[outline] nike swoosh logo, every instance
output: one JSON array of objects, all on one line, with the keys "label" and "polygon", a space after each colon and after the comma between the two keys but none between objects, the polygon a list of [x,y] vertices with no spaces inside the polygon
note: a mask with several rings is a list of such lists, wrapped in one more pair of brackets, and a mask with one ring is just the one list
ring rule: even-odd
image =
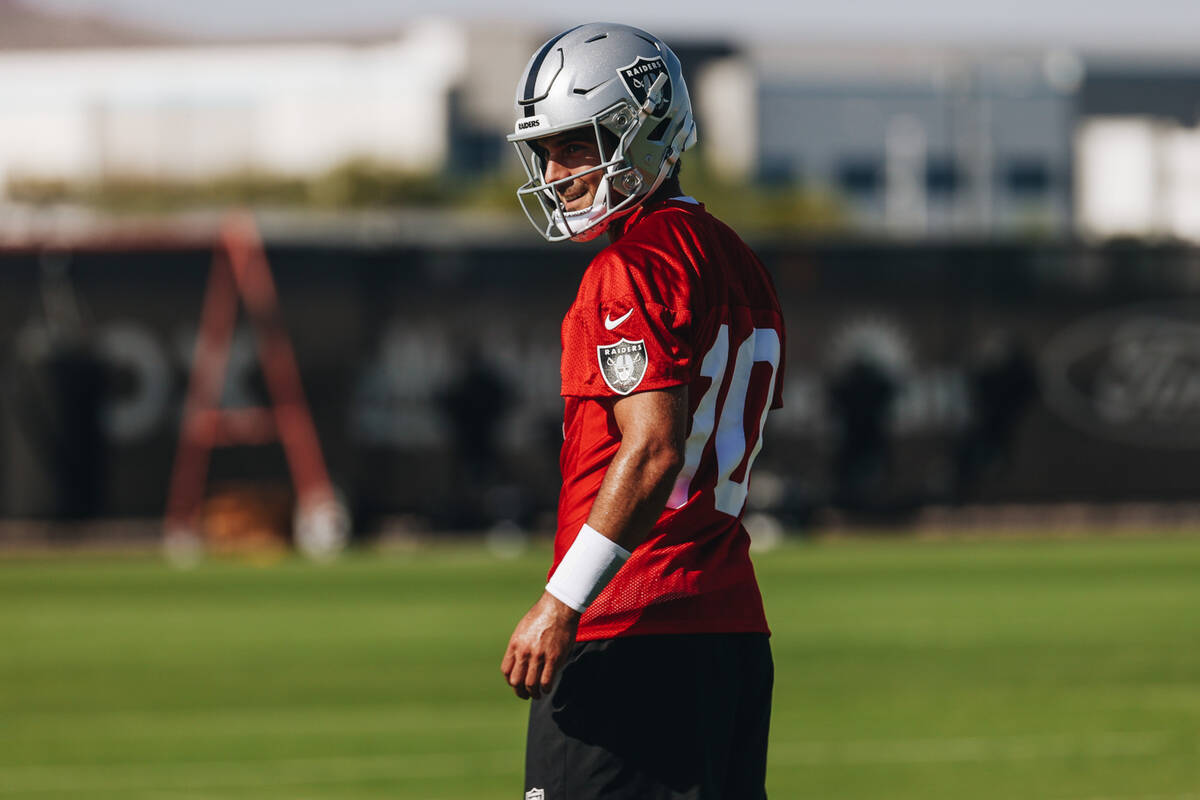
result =
[{"label": "nike swoosh logo", "polygon": [[616,328],[630,317],[633,313],[633,309],[631,309],[620,317],[615,320],[611,319],[610,315],[606,315],[604,322],[606,329],[610,331]]}]

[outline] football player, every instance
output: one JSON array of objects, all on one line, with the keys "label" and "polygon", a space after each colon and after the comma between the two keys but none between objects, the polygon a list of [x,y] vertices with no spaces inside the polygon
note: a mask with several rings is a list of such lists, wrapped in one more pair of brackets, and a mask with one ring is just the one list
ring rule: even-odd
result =
[{"label": "football player", "polygon": [[562,326],[561,389],[565,402],[562,478],[553,561],[545,591],[516,627],[502,660],[502,673],[519,698],[533,698],[527,735],[526,797],[553,800],[692,798],[763,799],[773,669],[766,620],[741,517],[768,410],[780,406],[785,339],[780,308],[769,273],[738,236],[679,188],[679,158],[697,139],[692,109],[678,59],[664,42],[643,30],[616,24],[587,24],[565,31],[536,50],[517,86],[514,143],[529,178],[517,194],[533,225],[548,239],[586,241],[606,233],[611,243],[590,262]]}]

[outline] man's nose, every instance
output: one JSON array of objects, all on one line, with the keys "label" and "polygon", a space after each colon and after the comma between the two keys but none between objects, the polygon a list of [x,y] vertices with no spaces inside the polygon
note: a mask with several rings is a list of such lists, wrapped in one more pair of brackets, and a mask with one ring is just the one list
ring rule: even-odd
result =
[{"label": "man's nose", "polygon": [[568,177],[571,172],[564,166],[555,160],[551,159],[547,161],[544,176],[544,181],[548,183]]}]

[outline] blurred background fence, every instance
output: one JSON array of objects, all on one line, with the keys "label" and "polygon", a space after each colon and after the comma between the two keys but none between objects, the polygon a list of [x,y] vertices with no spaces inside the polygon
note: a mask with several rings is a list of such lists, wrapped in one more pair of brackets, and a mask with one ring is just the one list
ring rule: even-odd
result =
[{"label": "blurred background fence", "polygon": [[[903,522],[925,506],[971,503],[1186,502],[1200,496],[1200,252],[1184,245],[798,242],[764,239],[756,244],[778,283],[790,333],[784,410],[770,420],[770,437],[757,468],[752,507],[804,525],[826,507]],[[590,250],[511,243],[465,245],[290,243],[280,236],[268,248],[283,310],[330,472],[367,531],[400,514],[436,528],[469,529],[505,521],[544,526],[555,504],[561,401],[558,395],[558,327]],[[36,250],[12,248],[0,253],[0,335],[5,365],[2,440],[4,513],[14,517],[149,516],[162,513],[212,249],[199,243]],[[250,328],[243,319],[232,347],[222,404],[232,408],[269,403]],[[273,445],[218,450],[210,474],[215,483],[287,477],[281,449]]]}]

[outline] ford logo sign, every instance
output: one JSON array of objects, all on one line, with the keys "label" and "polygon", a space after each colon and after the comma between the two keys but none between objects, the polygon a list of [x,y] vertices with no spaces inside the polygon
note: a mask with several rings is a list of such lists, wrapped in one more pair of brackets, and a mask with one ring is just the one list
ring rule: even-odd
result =
[{"label": "ford logo sign", "polygon": [[1085,319],[1056,335],[1045,348],[1042,365],[1047,405],[1068,422],[1101,438],[1155,448],[1188,449],[1200,447],[1200,303],[1181,303],[1131,307]]}]

